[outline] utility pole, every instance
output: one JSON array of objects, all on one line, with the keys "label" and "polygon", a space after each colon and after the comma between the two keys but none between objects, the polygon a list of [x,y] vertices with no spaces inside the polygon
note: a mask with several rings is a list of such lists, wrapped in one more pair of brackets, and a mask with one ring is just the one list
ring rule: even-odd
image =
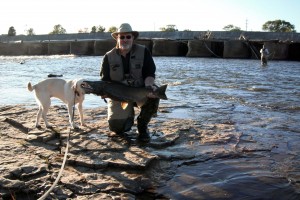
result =
[{"label": "utility pole", "polygon": [[246,17],[246,30],[247,32],[248,23],[248,19]]}]

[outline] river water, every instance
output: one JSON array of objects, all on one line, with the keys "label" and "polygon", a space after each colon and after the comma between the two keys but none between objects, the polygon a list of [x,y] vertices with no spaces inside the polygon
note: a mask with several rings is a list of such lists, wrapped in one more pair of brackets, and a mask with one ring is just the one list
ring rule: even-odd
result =
[{"label": "river water", "polygon": [[[300,199],[300,84],[300,62],[287,61],[270,61],[268,66],[264,67],[260,66],[259,60],[227,59],[174,57],[154,57],[157,68],[157,81],[159,85],[168,84],[167,95],[169,99],[161,102],[161,106],[169,110],[169,112],[158,114],[162,118],[177,118],[192,119],[204,123],[227,119],[235,124],[236,129],[254,141],[260,141],[264,145],[274,146],[268,153],[269,160],[259,158],[247,162],[247,157],[231,160],[221,160],[217,162],[208,161],[178,168],[177,175],[162,188],[161,192],[170,194],[170,198],[177,199],[219,199],[218,195],[226,196],[226,192],[237,190],[230,198],[237,199]],[[0,90],[1,94],[0,105],[25,104],[29,106],[36,106],[35,100],[32,93],[28,92],[26,88],[28,81],[36,83],[51,74],[63,75],[64,79],[84,78],[90,80],[98,80],[102,57],[79,57],[71,55],[63,56],[0,57]],[[84,107],[91,108],[106,105],[99,97],[92,95],[86,95]],[[208,197],[206,191],[212,191]],[[53,104],[60,104],[57,99]],[[265,151],[262,146],[261,153]]]}]

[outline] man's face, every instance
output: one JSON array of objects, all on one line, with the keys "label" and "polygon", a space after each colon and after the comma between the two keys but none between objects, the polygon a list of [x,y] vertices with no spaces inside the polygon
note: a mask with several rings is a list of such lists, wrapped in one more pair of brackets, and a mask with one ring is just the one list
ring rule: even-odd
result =
[{"label": "man's face", "polygon": [[133,35],[130,33],[120,33],[118,36],[119,48],[122,50],[130,50],[132,46],[133,42]]}]

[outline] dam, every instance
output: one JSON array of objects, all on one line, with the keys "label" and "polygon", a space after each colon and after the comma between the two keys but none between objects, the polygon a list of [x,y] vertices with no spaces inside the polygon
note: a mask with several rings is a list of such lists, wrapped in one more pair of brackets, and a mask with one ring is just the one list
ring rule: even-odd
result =
[{"label": "dam", "polygon": [[[148,32],[140,32],[139,38],[135,42],[144,45],[151,51],[153,56],[175,56],[198,57],[207,57],[239,59],[260,59],[259,51],[263,45],[270,50],[270,60],[283,60],[300,61],[300,33],[264,32],[230,31],[181,31],[171,32],[152,31]],[[115,40],[112,40],[111,33],[105,32],[101,33],[56,34],[26,36],[24,35],[11,36],[3,35],[0,36],[0,56],[19,56],[50,55],[60,55],[71,54],[81,56],[86,55],[97,56],[101,56],[111,49],[115,46]]]}]

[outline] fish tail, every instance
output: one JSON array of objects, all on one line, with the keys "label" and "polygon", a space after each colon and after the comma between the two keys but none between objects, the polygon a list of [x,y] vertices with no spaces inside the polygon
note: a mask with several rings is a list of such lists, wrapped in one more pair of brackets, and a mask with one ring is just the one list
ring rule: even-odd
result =
[{"label": "fish tail", "polygon": [[168,99],[165,93],[167,88],[167,85],[162,85],[164,86],[159,87],[155,92],[160,99],[168,100],[166,99]]}]

